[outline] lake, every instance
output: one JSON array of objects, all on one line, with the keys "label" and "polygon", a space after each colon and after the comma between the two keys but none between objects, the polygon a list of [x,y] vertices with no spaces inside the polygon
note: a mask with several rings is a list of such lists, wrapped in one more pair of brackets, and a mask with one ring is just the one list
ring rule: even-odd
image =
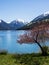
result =
[{"label": "lake", "polygon": [[[20,37],[18,36],[25,33],[25,31],[21,30],[20,31],[16,30],[17,31],[0,31],[0,50],[7,50],[9,54],[10,53],[17,53],[21,54],[24,53],[28,53],[39,52],[40,50],[40,49],[37,44],[19,44],[17,41],[17,39]],[[46,43],[48,45],[49,45],[47,41]]]}]

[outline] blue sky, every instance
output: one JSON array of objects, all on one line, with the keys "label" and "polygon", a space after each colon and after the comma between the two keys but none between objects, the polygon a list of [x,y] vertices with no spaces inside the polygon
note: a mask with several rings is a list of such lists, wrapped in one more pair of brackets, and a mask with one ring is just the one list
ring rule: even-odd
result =
[{"label": "blue sky", "polygon": [[47,11],[49,11],[49,0],[0,0],[0,19],[2,19],[7,22],[9,22],[16,19],[22,19],[29,22],[30,21],[32,20],[39,15]]}]

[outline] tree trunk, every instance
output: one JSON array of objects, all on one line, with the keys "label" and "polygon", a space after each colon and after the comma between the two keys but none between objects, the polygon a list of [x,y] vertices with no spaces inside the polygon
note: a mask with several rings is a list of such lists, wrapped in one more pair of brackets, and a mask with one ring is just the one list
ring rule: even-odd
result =
[{"label": "tree trunk", "polygon": [[36,44],[37,43],[41,50],[42,51],[42,55],[45,55],[43,56],[47,55],[47,51],[44,50],[40,44],[40,43],[35,40]]}]

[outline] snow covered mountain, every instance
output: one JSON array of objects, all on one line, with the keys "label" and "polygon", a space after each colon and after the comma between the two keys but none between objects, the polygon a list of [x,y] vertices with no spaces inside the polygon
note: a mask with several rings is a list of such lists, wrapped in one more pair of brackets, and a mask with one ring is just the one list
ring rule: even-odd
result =
[{"label": "snow covered mountain", "polygon": [[8,25],[5,21],[1,20],[0,21],[0,30],[3,30],[6,29],[4,30],[8,29]]},{"label": "snow covered mountain", "polygon": [[33,19],[32,21],[23,27],[19,29],[25,29],[23,30],[27,29],[30,29],[37,25],[38,23],[43,22],[49,22],[49,12],[46,12],[42,14]]},{"label": "snow covered mountain", "polygon": [[[47,22],[48,21],[49,23],[49,11],[47,12],[46,12],[40,15],[35,18],[29,23],[28,23],[21,19],[11,21],[11,23],[6,23],[5,21],[1,20],[0,21],[0,30],[7,30],[5,29],[9,30],[13,30],[22,29],[20,30],[24,29],[28,29],[33,27],[36,26],[38,22],[44,22],[42,21]],[[35,24],[36,24],[36,25],[35,25]]]},{"label": "snow covered mountain", "polygon": [[22,27],[26,24],[23,20],[14,20],[10,22],[12,23],[6,23],[5,21],[1,20],[0,21],[0,30],[15,30]]},{"label": "snow covered mountain", "polygon": [[24,26],[25,24],[25,22],[23,21],[17,20],[13,20],[9,25],[11,29],[17,29]]},{"label": "snow covered mountain", "polygon": [[33,18],[32,22],[42,21],[43,20],[47,20],[48,19],[49,21],[49,11],[47,12],[46,12],[38,16],[34,19]]}]

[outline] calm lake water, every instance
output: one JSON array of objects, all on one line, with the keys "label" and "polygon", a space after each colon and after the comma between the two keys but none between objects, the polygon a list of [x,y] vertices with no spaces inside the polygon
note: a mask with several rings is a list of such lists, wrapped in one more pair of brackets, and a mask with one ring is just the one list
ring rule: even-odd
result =
[{"label": "calm lake water", "polygon": [[[40,49],[37,44],[19,44],[17,41],[17,39],[20,37],[18,36],[25,33],[25,31],[21,31],[15,30],[17,31],[0,31],[0,50],[6,50],[10,53],[20,53],[18,54],[24,53],[28,53],[39,52]],[[46,43],[48,45],[49,45],[47,41]]]}]

